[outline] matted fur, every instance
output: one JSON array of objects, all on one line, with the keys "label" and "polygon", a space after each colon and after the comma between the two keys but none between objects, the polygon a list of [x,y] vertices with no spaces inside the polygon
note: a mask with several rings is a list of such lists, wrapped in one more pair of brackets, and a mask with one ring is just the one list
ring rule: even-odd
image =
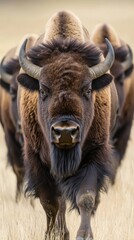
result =
[{"label": "matted fur", "polygon": [[[114,170],[113,172],[109,161],[109,167],[108,164],[101,162],[95,162],[95,161],[88,164],[86,163],[81,166],[77,172],[77,174],[73,174],[75,175],[68,177],[70,178],[62,179],[60,182],[61,185],[63,189],[63,193],[65,197],[66,198],[70,200],[71,204],[70,210],[77,209],[79,213],[79,210],[76,201],[76,196],[79,190],[79,188],[82,182],[86,175],[88,176],[88,171],[91,170],[94,174],[94,171],[97,171],[98,179],[98,187],[97,192],[98,196],[96,197],[99,197],[100,192],[107,192],[108,188],[109,178],[111,181],[114,177]],[[97,202],[94,207],[92,214],[94,214],[98,206],[98,202]],[[109,155],[109,152],[105,153]],[[109,156],[108,157],[109,159]]]},{"label": "matted fur", "polygon": [[80,144],[77,144],[76,146],[72,148],[67,150],[65,149],[59,149],[53,145],[52,144],[50,155],[51,153],[51,160],[52,158],[51,167],[51,171],[54,176],[56,176],[56,178],[65,178],[72,175],[77,171],[81,161],[81,149]]},{"label": "matted fur", "polygon": [[42,44],[31,49],[27,54],[30,59],[31,57],[32,62],[33,62],[37,65],[42,66],[43,64],[51,62],[51,58],[54,56],[57,56],[62,53],[78,54],[85,62],[90,67],[99,63],[100,61],[101,53],[100,49],[96,47],[93,45],[86,43],[82,43],[75,39],[67,39],[57,38],[59,39],[54,39],[53,41]]}]

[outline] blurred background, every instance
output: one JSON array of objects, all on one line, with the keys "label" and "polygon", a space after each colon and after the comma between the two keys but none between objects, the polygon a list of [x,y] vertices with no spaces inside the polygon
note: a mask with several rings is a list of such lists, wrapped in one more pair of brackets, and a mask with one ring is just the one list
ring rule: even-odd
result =
[{"label": "blurred background", "polygon": [[45,26],[46,21],[57,11],[62,10],[70,10],[74,12],[81,20],[83,24],[91,32],[96,24],[105,22],[113,25],[119,34],[126,42],[130,43],[134,49],[134,1],[132,0],[125,1],[117,0],[109,1],[111,0],[82,0],[66,0],[68,1],[62,0],[55,1],[53,0],[35,0],[31,1],[27,0],[1,0],[0,3],[0,59],[10,47],[12,47],[17,44],[25,33],[35,33],[39,34],[44,32]]},{"label": "blurred background", "polygon": [[[134,1],[128,0],[127,1],[115,0],[110,1],[98,0],[66,0],[68,1],[60,0],[37,0],[30,1],[28,0],[0,0],[0,60],[8,50],[19,43],[23,36],[28,33],[34,33],[39,34],[44,32],[46,22],[56,11],[63,10],[71,10],[79,17],[83,24],[89,31],[90,34],[97,23],[108,23],[112,25],[118,33],[121,38],[130,45],[134,51]],[[134,179],[134,127],[131,134],[131,140],[129,143],[127,152],[124,160],[120,168],[117,176],[116,183],[110,190],[108,195],[103,195],[101,202],[95,217],[92,221],[93,231],[95,236],[95,240],[134,240],[134,185],[133,187]],[[7,168],[6,155],[7,152],[4,140],[4,134],[0,125],[0,240],[43,240],[45,225],[45,215],[37,199],[36,201],[34,210],[26,200],[22,199],[19,204],[16,204],[14,200],[15,192],[15,177],[9,166]],[[79,223],[80,220],[77,214],[73,213],[67,214],[67,222],[71,235],[71,240],[74,240]]]}]

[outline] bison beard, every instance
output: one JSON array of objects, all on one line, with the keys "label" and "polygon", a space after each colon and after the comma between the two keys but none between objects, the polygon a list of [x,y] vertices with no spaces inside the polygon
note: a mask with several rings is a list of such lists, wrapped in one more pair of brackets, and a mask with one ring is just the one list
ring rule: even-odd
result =
[{"label": "bison beard", "polygon": [[76,146],[70,149],[60,149],[53,144],[52,143],[51,152],[51,173],[59,179],[68,177],[74,174],[77,170],[80,164],[81,160],[81,149],[80,144],[76,144]]}]

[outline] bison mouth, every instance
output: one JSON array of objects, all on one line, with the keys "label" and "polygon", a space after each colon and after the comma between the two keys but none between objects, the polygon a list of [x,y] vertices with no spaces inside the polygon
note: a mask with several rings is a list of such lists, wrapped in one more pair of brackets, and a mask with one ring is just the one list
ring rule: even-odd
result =
[{"label": "bison mouth", "polygon": [[78,143],[71,147],[70,149],[70,146],[64,146],[64,148],[59,148],[59,145],[58,147],[54,144],[51,145],[51,173],[55,176],[60,179],[62,178],[66,178],[72,175],[77,171],[81,161],[81,147],[79,143]]},{"label": "bison mouth", "polygon": [[75,145],[75,143],[71,144],[72,145],[65,143],[67,144],[62,143],[64,144],[61,143],[59,144],[55,144],[56,147],[62,149],[66,150],[69,149],[73,148]]}]

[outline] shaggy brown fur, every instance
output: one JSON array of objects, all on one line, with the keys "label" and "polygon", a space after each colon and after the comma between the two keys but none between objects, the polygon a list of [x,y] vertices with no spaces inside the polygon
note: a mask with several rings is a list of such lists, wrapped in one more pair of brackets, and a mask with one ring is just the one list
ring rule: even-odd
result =
[{"label": "shaggy brown fur", "polygon": [[[8,161],[11,165],[14,172],[16,176],[17,180],[16,201],[18,201],[19,200],[22,189],[22,187],[24,172],[23,160],[21,146],[20,141],[22,137],[18,131],[18,123],[17,102],[17,89],[16,74],[20,71],[20,67],[19,63],[17,59],[13,59],[8,62],[7,62],[5,57],[5,60],[6,64],[3,64],[3,67],[6,72],[12,75],[11,83],[9,84],[8,88],[5,89],[5,85],[1,85],[0,90],[1,99],[0,104],[0,113],[1,111],[0,117],[0,121],[3,127],[5,135],[5,140],[7,145],[8,155]],[[3,81],[4,83],[4,79],[2,79]]]},{"label": "shaggy brown fur", "polygon": [[29,34],[31,35],[25,35],[18,46],[13,48],[7,52],[7,53],[4,58],[4,62],[2,63],[2,67],[5,72],[12,76],[10,85],[9,83],[8,85],[4,80],[5,79],[1,79],[0,86],[0,121],[3,127],[8,151],[8,161],[11,165],[16,176],[17,180],[16,201],[18,201],[21,195],[24,175],[24,165],[22,153],[23,137],[21,126],[19,113],[19,109],[17,107],[17,102],[18,88],[18,84],[16,80],[18,74],[20,70],[20,65],[18,59],[18,55],[22,42],[27,38],[37,39],[38,36],[34,34]]},{"label": "shaggy brown fur", "polygon": [[66,12],[62,11],[62,12],[56,14],[50,18],[46,25],[44,40],[44,42],[53,40],[55,38],[62,37],[66,39],[68,38],[70,39],[74,38],[81,42],[85,42],[85,35],[87,35],[87,31],[85,29],[83,32],[83,27],[79,19],[74,14],[70,12]]},{"label": "shaggy brown fur", "polygon": [[75,58],[79,58],[78,57],[84,60],[86,64],[90,67],[97,64],[100,60],[100,57],[101,53],[99,49],[95,49],[97,48],[93,45],[85,43],[81,43],[77,41],[79,40],[73,39],[67,39],[63,40],[62,38],[57,38],[52,41],[48,43],[44,43],[32,49],[28,52],[28,55],[36,65],[43,66],[52,62],[52,58],[57,57],[62,53],[69,54],[73,55]]},{"label": "shaggy brown fur", "polygon": [[[61,210],[60,198],[63,197],[63,202],[67,199],[71,200],[72,208],[77,208],[81,215],[82,224],[79,229],[77,234],[77,238],[86,239],[92,239],[92,234],[90,220],[91,216],[95,211],[99,202],[99,191],[106,190],[105,177],[112,178],[112,171],[110,162],[112,153],[109,142],[110,138],[111,98],[110,83],[112,79],[111,75],[107,74],[95,80],[91,81],[89,73],[89,66],[93,66],[100,62],[100,51],[95,47],[87,43],[87,37],[79,20],[73,14],[66,12],[59,12],[48,21],[44,38],[44,44],[40,46],[36,46],[27,53],[31,61],[44,68],[43,69],[39,81],[24,74],[19,75],[18,80],[23,87],[20,86],[21,91],[20,98],[20,111],[24,136],[25,167],[27,171],[27,190],[39,198],[47,216],[47,226],[46,239],[52,239],[52,230],[54,229],[57,217],[60,221],[65,214],[65,207]],[[67,150],[65,149],[60,149],[51,143],[51,126],[58,121],[61,122],[71,121],[78,124],[80,128],[81,141],[72,148]],[[69,240],[69,234],[64,221],[62,226],[58,225],[60,234],[63,234],[62,239]],[[83,229],[83,224],[87,225],[86,229]]]},{"label": "shaggy brown fur", "polygon": [[103,25],[98,25],[95,29],[93,33],[92,38],[95,44],[101,48],[105,56],[107,52],[105,43],[104,42],[106,36],[111,42],[113,46],[115,53],[115,61],[111,69],[111,73],[114,75],[115,83],[118,95],[119,101],[119,109],[118,116],[119,114],[117,121],[116,126],[112,135],[112,139],[114,143],[115,150],[117,159],[116,168],[120,163],[120,162],[123,158],[127,148],[128,141],[130,137],[130,135],[132,124],[134,109],[134,102],[133,100],[134,90],[133,67],[132,62],[131,65],[128,69],[124,71],[122,64],[122,62],[126,60],[129,49],[127,45],[120,39],[115,31],[110,25],[102,24]]}]

